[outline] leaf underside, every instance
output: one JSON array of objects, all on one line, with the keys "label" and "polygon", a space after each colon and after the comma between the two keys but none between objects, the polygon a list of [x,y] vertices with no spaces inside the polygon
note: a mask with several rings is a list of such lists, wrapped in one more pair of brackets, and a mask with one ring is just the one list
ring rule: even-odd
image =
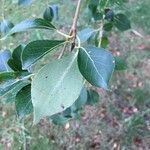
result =
[{"label": "leaf underside", "polygon": [[83,84],[82,77],[78,69],[76,57],[77,57],[77,53],[73,54],[71,54],[62,58],[62,59],[58,60],[54,60],[52,61],[48,64],[43,67],[35,77],[33,80],[32,84],[31,93],[32,101],[34,109],[34,123],[38,123],[40,119],[47,116],[51,116],[57,113],[64,111],[64,110],[72,105],[78,97],[82,88]]}]

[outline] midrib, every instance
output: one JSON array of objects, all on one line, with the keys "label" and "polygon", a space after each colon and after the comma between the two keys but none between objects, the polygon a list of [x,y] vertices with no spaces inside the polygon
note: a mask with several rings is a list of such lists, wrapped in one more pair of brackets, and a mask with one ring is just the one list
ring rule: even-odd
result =
[{"label": "midrib", "polygon": [[60,79],[54,87],[52,91],[50,93],[51,97],[54,93],[55,95],[55,93],[63,81],[69,71],[73,64],[77,56],[77,53],[76,53],[72,60],[64,72]]}]

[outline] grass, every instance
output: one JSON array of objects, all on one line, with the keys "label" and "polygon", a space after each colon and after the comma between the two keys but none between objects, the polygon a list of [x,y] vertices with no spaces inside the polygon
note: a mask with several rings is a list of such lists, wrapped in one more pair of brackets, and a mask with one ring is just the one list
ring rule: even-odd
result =
[{"label": "grass", "polygon": [[[141,149],[146,150],[150,149],[150,113],[148,112],[150,107],[150,92],[149,94],[150,84],[149,70],[150,64],[150,51],[149,43],[150,39],[149,32],[150,21],[148,12],[150,5],[149,0],[133,0],[123,7],[125,11],[129,14],[132,22],[132,27],[143,35],[144,39],[128,31],[124,33],[113,32],[110,38],[110,44],[109,48],[115,53],[117,53],[125,57],[128,67],[127,71],[121,72],[115,72],[111,84],[112,88],[112,92],[106,92],[98,89],[101,99],[97,106],[86,106],[82,113],[81,119],[72,121],[64,127],[52,124],[45,120],[41,121],[38,125],[32,127],[32,117],[28,117],[25,121],[25,125],[26,129],[24,129],[21,123],[16,118],[14,107],[12,104],[8,105],[0,104],[0,150],[6,149],[19,150],[23,149],[24,137],[23,131],[25,131],[27,140],[27,146],[29,145],[31,150],[38,150],[45,149],[43,150],[74,149],[95,149],[108,150],[112,149],[131,150],[136,150]],[[48,4],[58,4],[60,7],[60,12],[59,20],[55,21],[58,27],[61,28],[65,26],[65,30],[68,31],[72,21],[72,18],[76,1],[66,0],[60,2],[59,0],[47,0],[44,2],[41,0],[34,1],[32,5],[28,7],[18,7],[13,1],[9,0],[5,2],[5,15],[7,19],[15,23],[16,23],[26,18],[33,17],[41,17],[45,7]],[[45,31],[39,32],[38,30],[35,31],[17,35],[15,38],[11,37],[7,40],[0,43],[0,49],[5,49],[6,47],[12,50],[19,44],[23,41],[25,43],[38,39],[53,38],[57,35],[51,32],[47,33]],[[81,19],[86,17],[81,15],[79,26],[81,29],[86,23]]]}]

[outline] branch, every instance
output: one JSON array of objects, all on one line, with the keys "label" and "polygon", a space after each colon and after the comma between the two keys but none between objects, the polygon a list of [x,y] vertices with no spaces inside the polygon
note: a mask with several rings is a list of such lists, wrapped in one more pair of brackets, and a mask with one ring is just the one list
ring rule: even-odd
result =
[{"label": "branch", "polygon": [[[69,33],[69,36],[72,37],[71,51],[74,49],[75,45],[76,34],[77,28],[77,23],[79,15],[81,3],[82,0],[78,0],[78,1],[75,13],[73,20],[73,25],[72,23],[71,29]],[[64,47],[61,52],[58,58],[59,59],[62,57],[67,46],[67,42],[64,46]]]},{"label": "branch", "polygon": [[70,36],[73,36],[71,48],[71,52],[73,50],[75,46],[75,42],[77,29],[77,23],[79,15],[81,5],[81,1],[83,0],[78,0],[78,1],[75,14],[73,19],[73,23],[70,31]]},{"label": "branch", "polygon": [[78,0],[78,3],[76,9],[75,15],[73,19],[73,23],[71,28],[71,32],[72,31],[76,30],[77,26],[77,23],[79,15],[81,3],[82,0]]}]

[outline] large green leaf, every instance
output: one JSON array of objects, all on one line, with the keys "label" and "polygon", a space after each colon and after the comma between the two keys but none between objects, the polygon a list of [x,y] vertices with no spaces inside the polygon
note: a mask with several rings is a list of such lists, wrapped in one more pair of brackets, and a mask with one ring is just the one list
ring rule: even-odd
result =
[{"label": "large green leaf", "polygon": [[50,22],[44,19],[38,18],[34,18],[36,19],[28,19],[21,22],[17,24],[10,30],[9,34],[12,34],[25,31],[29,29],[50,29],[48,30],[56,29]]},{"label": "large green leaf", "polygon": [[44,66],[34,78],[32,84],[31,93],[32,101],[34,109],[34,123],[38,123],[40,119],[46,116],[51,116],[57,113],[64,111],[64,110],[72,105],[78,97],[82,88],[83,84],[83,80],[81,75],[78,69],[77,62],[76,57],[77,59],[77,53],[73,53],[59,60],[54,60],[52,61],[48,64]]},{"label": "large green leaf", "polygon": [[11,60],[10,58],[8,61],[8,65],[15,71],[22,71],[22,67],[21,56],[24,46],[22,45],[20,45],[16,48],[15,48],[12,54]]},{"label": "large green leaf", "polygon": [[108,51],[102,48],[98,48],[90,46],[89,47],[81,48],[80,48],[78,56],[78,63],[79,69],[82,74],[88,82],[95,86],[105,88],[103,89],[108,89],[108,83],[114,70],[115,65],[115,61],[111,53],[111,52]]},{"label": "large green leaf", "polygon": [[64,111],[62,113],[56,114],[50,117],[50,118],[54,124],[61,125],[63,125],[73,118],[77,118],[79,115],[78,111],[81,110],[82,107],[86,104],[87,100],[87,91],[85,87],[83,87],[78,98],[73,104],[74,105],[72,105]]},{"label": "large green leaf", "polygon": [[120,31],[124,31],[130,29],[131,27],[130,21],[129,20],[126,15],[122,14],[116,14],[114,18],[114,24]]},{"label": "large green leaf", "polygon": [[11,52],[8,50],[3,50],[5,51],[1,50],[0,53],[0,72],[7,72],[11,71],[11,69],[8,65],[7,63],[9,59],[11,56]]},{"label": "large green leaf", "polygon": [[24,118],[25,116],[29,114],[33,111],[33,107],[31,99],[31,86],[30,84],[24,87],[17,93],[15,103],[17,114],[20,119]]},{"label": "large green leaf", "polygon": [[4,102],[13,102],[15,99],[16,94],[20,91],[20,89],[30,83],[30,82],[31,81],[27,80],[30,76],[30,74],[26,72],[21,72],[23,73],[17,72],[4,72],[6,73],[1,73],[0,76],[0,99]]},{"label": "large green leaf", "polygon": [[46,40],[36,40],[38,41],[34,41],[28,44],[24,49],[22,53],[22,59],[23,69],[27,69],[28,68],[32,65],[43,56],[46,55],[46,54],[59,46],[64,43],[64,41],[60,41]]}]

